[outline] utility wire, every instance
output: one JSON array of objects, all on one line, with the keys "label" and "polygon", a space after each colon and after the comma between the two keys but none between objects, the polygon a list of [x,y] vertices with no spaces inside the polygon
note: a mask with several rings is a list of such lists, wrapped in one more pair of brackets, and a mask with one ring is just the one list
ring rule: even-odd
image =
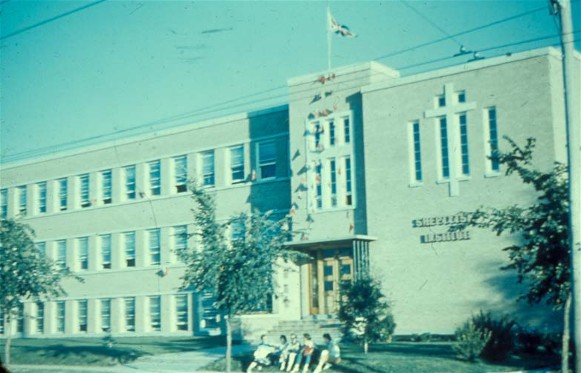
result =
[{"label": "utility wire", "polygon": [[72,10],[58,15],[50,18],[29,26],[19,29],[6,35],[0,37],[0,40],[4,40],[18,35],[31,30],[63,18],[94,6],[104,2],[108,0],[99,0]]},{"label": "utility wire", "polygon": [[434,22],[428,17],[422,13],[408,2],[405,0],[400,0],[401,3],[419,16],[450,39],[457,43],[460,46],[464,45],[461,42],[437,24]]}]

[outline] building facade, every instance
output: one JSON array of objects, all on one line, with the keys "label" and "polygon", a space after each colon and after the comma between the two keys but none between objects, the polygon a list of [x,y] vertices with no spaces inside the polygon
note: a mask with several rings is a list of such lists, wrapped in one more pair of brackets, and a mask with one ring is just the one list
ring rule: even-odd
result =
[{"label": "building facade", "polygon": [[221,318],[212,307],[212,294],[195,294],[180,289],[183,267],[175,254],[181,247],[197,245],[191,211],[193,204],[185,183],[194,177],[216,195],[220,220],[250,209],[271,210],[292,220],[294,239],[288,246],[311,253],[312,262],[282,268],[277,275],[278,290],[270,312],[241,316],[242,329],[250,332],[269,328],[284,320],[298,320],[336,313],[339,282],[369,273],[381,279],[398,325],[396,333],[450,333],[471,314],[481,309],[507,312],[538,326],[554,326],[556,317],[545,309],[527,307],[515,301],[521,291],[513,273],[498,270],[508,259],[501,249],[518,238],[499,237],[476,228],[448,234],[447,227],[466,218],[462,213],[484,205],[499,207],[532,201],[535,195],[514,176],[507,176],[491,151],[506,148],[505,135],[522,144],[527,137],[536,137],[535,166],[547,169],[556,161],[565,162],[565,128],[560,55],[554,49],[541,49],[401,78],[397,71],[374,62],[340,68],[289,80],[289,105],[226,117],[2,166],[0,202],[2,217],[16,217],[35,228],[38,248],[58,263],[84,278],[84,283],[65,279],[66,297],[42,303],[26,303],[24,312],[30,316],[13,327],[24,336],[95,335],[109,332],[120,335],[183,335],[220,333]]}]

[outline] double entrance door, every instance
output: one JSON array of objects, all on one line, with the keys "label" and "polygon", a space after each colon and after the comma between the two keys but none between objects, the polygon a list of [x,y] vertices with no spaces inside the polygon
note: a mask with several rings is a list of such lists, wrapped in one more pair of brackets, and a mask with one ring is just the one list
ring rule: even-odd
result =
[{"label": "double entrance door", "polygon": [[353,277],[353,254],[351,248],[342,248],[338,249],[324,249],[315,251],[312,255],[316,258],[309,266],[310,307],[310,313],[314,315],[319,314],[332,314],[337,312],[340,293],[340,283],[343,281],[352,281]]}]

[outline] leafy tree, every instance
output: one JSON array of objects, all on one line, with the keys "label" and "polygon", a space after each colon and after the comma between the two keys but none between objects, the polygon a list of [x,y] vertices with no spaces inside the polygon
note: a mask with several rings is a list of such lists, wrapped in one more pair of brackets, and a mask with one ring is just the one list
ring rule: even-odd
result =
[{"label": "leafy tree", "polygon": [[0,309],[4,317],[5,329],[6,336],[5,347],[5,362],[7,367],[10,363],[10,355],[12,322],[19,318],[19,313],[25,300],[38,300],[61,296],[65,294],[60,284],[61,278],[68,273],[59,269],[56,264],[47,259],[35,246],[33,240],[34,232],[28,225],[17,222],[11,219],[2,219],[0,224]]},{"label": "leafy tree", "polygon": [[353,281],[344,281],[341,285],[338,317],[343,323],[343,330],[344,334],[358,342],[363,344],[365,353],[368,353],[368,343],[389,340],[393,334],[396,325],[392,316],[389,303],[381,290],[381,286],[380,282],[369,277],[364,277]]},{"label": "leafy tree", "polygon": [[[280,261],[297,260],[305,255],[291,250],[284,245],[290,238],[290,231],[286,228],[286,220],[274,220],[271,212],[263,214],[255,210],[248,214],[244,213],[236,216],[224,223],[218,222],[216,216],[216,204],[214,196],[192,183],[190,186],[194,203],[195,222],[203,249],[199,250],[187,248],[177,254],[186,265],[186,271],[183,277],[183,288],[193,287],[199,291],[211,290],[216,298],[215,307],[226,315],[227,348],[226,353],[226,368],[229,373],[231,367],[232,319],[235,315],[262,310],[275,291],[274,276],[276,268]],[[230,241],[226,236],[228,226],[240,229],[238,237]]]},{"label": "leafy tree", "polygon": [[472,216],[468,223],[451,228],[462,229],[468,225],[491,230],[498,235],[505,234],[518,235],[520,239],[514,244],[503,249],[508,252],[510,263],[501,269],[517,271],[519,283],[527,283],[527,291],[519,297],[532,304],[544,301],[557,309],[564,309],[565,331],[564,329],[563,353],[565,357],[568,353],[568,326],[570,304],[571,278],[570,254],[568,239],[568,222],[567,173],[566,166],[558,162],[548,171],[536,170],[532,164],[532,155],[536,140],[530,137],[522,148],[509,138],[505,137],[511,148],[509,152],[493,154],[505,168],[508,175],[516,173],[524,184],[530,185],[536,193],[536,201],[527,207],[514,205],[502,208],[482,207],[471,213]]}]

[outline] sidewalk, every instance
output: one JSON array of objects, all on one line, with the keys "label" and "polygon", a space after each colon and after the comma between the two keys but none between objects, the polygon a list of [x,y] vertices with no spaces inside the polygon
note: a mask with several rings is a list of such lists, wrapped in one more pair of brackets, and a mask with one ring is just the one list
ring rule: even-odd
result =
[{"label": "sidewalk", "polygon": [[[135,373],[139,372],[150,373],[180,373],[203,372],[202,368],[207,365],[225,356],[225,347],[218,347],[210,349],[197,351],[163,354],[143,357],[127,364],[108,367],[72,366],[36,365],[11,365],[11,372],[13,373],[101,373]],[[253,346],[247,345],[235,345],[232,350],[233,356],[238,356],[253,351]]]}]

